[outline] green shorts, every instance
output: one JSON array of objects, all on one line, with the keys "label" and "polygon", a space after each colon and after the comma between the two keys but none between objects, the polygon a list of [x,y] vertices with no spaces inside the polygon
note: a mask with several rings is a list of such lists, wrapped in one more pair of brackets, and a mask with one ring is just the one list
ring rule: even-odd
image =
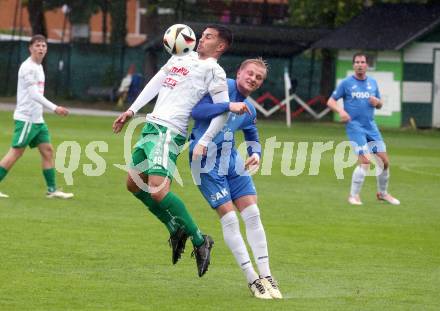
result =
[{"label": "green shorts", "polygon": [[16,120],[15,121],[15,127],[11,146],[14,148],[23,148],[29,146],[33,148],[37,146],[42,143],[50,143],[50,136],[47,125],[44,123],[34,123]]},{"label": "green shorts", "polygon": [[133,168],[148,175],[157,175],[167,177],[172,179],[176,166],[177,158],[186,141],[185,137],[172,131],[166,127],[153,123],[147,123],[142,130],[140,138],[134,148],[132,155],[132,168]]}]

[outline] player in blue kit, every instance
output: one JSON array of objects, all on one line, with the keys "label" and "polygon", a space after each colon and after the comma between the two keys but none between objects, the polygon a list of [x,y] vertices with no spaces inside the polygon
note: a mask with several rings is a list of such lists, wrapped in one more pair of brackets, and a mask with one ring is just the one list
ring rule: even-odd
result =
[{"label": "player in blue kit", "polygon": [[[226,124],[223,129],[213,140],[207,151],[206,156],[199,160],[192,159],[192,151],[198,140],[204,134],[212,118],[229,110],[229,105],[212,104],[211,96],[207,95],[193,108],[192,116],[196,121],[190,137],[190,161],[193,177],[203,195],[210,205],[219,215],[225,241],[245,275],[252,293],[255,297],[265,299],[282,298],[278,285],[270,271],[266,235],[260,217],[255,187],[248,171],[252,171],[258,169],[261,153],[261,147],[256,126],[256,111],[253,105],[246,101],[249,112],[241,115],[231,113]],[[230,100],[240,102],[261,86],[267,74],[267,64],[260,58],[244,60],[238,71],[236,80],[228,79],[228,85]],[[243,131],[247,145],[248,157],[245,163],[239,156],[235,147],[234,132],[239,130]],[[253,253],[259,273],[255,271],[239,227],[239,222],[235,209],[239,211],[246,227],[246,236]]]},{"label": "player in blue kit", "polygon": [[[372,153],[377,157],[379,164],[377,179],[377,198],[397,206],[401,202],[387,192],[390,173],[389,172],[389,159],[386,151],[386,147],[381,134],[374,120],[374,110],[381,108],[383,104],[376,80],[366,75],[368,67],[367,61],[368,61],[367,55],[363,53],[356,53],[353,57],[353,67],[355,74],[343,80],[332,94],[327,103],[332,110],[338,113],[342,122],[346,123],[346,133],[351,142],[358,157],[358,164],[353,173],[350,194],[348,200],[351,205],[361,205],[362,202],[359,195],[371,162],[371,155]],[[336,101],[342,97],[344,103],[343,107],[339,106]]]}]

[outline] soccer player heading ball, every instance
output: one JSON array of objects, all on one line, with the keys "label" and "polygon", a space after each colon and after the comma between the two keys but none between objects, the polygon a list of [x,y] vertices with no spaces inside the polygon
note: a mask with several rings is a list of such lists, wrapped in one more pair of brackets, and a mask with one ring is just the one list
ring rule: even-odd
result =
[{"label": "soccer player heading ball", "polygon": [[[204,30],[196,52],[192,52],[185,56],[172,56],[168,61],[147,84],[139,96],[128,110],[120,115],[113,123],[113,129],[115,133],[120,132],[126,122],[145,105],[158,95],[153,112],[147,115],[147,122],[142,132],[141,136],[132,153],[132,167],[129,172],[127,180],[127,189],[149,209],[166,227],[171,235],[169,240],[172,250],[172,260],[173,264],[177,263],[185,247],[186,238],[190,237],[194,250],[198,273],[200,277],[206,272],[210,263],[210,252],[214,242],[211,237],[202,233],[188,212],[184,203],[176,194],[170,191],[171,181],[174,174],[178,155],[185,143],[191,111],[195,104],[207,93],[211,94],[215,103],[229,103],[229,99],[225,72],[216,61],[228,49],[232,42],[232,32],[223,26],[211,25]],[[208,144],[223,127],[227,119],[227,113],[213,119],[208,129],[195,148],[194,157],[202,156],[206,150]],[[242,103],[236,107],[236,112],[244,112],[246,104]]]}]

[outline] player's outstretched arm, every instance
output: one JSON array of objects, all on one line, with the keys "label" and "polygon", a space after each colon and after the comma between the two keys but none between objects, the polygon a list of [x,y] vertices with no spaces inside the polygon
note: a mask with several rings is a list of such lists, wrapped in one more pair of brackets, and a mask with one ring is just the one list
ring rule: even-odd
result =
[{"label": "player's outstretched arm", "polygon": [[130,107],[129,110],[136,113],[143,107],[151,101],[158,93],[163,82],[166,77],[166,73],[162,70],[159,70],[154,77],[150,80],[136,99]]},{"label": "player's outstretched arm", "polygon": [[242,102],[220,103],[213,104],[212,101],[206,101],[202,99],[192,110],[191,115],[193,119],[198,120],[205,121],[210,120],[224,113],[229,111],[238,114],[242,114],[246,112],[250,114],[249,110],[245,103]]}]

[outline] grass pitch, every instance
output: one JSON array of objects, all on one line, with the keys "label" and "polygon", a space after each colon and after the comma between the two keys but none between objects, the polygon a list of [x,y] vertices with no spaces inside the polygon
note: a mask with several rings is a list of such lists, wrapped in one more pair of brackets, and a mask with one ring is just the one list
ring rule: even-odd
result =
[{"label": "grass pitch", "polygon": [[[75,198],[69,201],[49,200],[44,197],[45,187],[40,166],[40,158],[36,150],[28,150],[0,185],[0,190],[10,195],[10,199],[0,200],[0,310],[278,310],[440,310],[440,304],[440,131],[415,132],[402,130],[382,130],[391,160],[390,192],[402,201],[401,206],[391,206],[375,201],[375,177],[367,177],[362,193],[363,207],[349,206],[346,200],[353,168],[344,170],[345,180],[337,179],[333,167],[333,151],[322,154],[318,175],[308,175],[311,159],[311,144],[308,150],[304,172],[296,177],[281,174],[282,151],[275,151],[271,176],[255,175],[255,181],[259,195],[259,205],[268,240],[272,273],[278,280],[285,299],[278,301],[261,301],[250,297],[244,277],[223,241],[220,224],[191,181],[186,152],[179,160],[178,167],[184,182],[183,187],[175,183],[172,189],[179,194],[203,231],[212,235],[215,241],[210,269],[203,278],[198,278],[194,259],[190,258],[190,242],[184,255],[176,266],[172,265],[167,231],[142,205],[125,190],[125,173],[112,164],[124,164],[122,135],[114,135],[111,131],[112,118],[70,116],[64,119],[49,114],[46,119],[52,135],[55,148],[63,141],[77,141],[81,147],[79,167],[73,174],[74,186],[66,186],[62,174],[57,175],[58,183],[66,191],[75,192]],[[262,143],[275,135],[278,142],[339,142],[346,139],[342,125],[294,123],[288,131],[282,123],[259,122]],[[84,175],[83,164],[94,164],[85,154],[85,147],[92,141],[106,141],[109,151],[99,153],[106,163],[106,170],[101,176],[89,177]],[[0,112],[0,154],[5,154],[10,144],[13,126],[12,113]]]}]

